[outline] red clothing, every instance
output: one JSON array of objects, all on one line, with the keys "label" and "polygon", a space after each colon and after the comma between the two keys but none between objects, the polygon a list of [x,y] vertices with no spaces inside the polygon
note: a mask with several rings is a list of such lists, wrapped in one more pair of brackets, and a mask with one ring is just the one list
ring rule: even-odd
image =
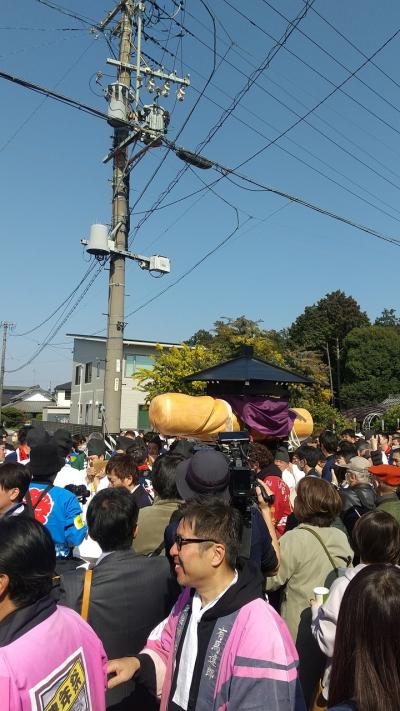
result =
[{"label": "red clothing", "polygon": [[290,503],[290,490],[286,483],[278,476],[268,475],[263,478],[264,483],[271,489],[275,497],[274,505],[271,507],[271,511],[277,535],[279,538],[285,531],[287,518],[292,511]]}]

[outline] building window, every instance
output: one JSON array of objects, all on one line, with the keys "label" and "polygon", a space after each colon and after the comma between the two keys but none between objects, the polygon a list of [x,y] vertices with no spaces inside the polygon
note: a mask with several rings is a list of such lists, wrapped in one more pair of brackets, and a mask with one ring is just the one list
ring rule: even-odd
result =
[{"label": "building window", "polygon": [[101,420],[102,416],[102,410],[103,406],[102,403],[100,403],[98,404],[97,415],[97,419],[100,420]]},{"label": "building window", "polygon": [[67,400],[71,400],[71,390],[66,390],[64,395],[64,399]]},{"label": "building window", "polygon": [[82,403],[79,404],[78,423],[79,422],[80,424],[82,417]]},{"label": "building window", "polygon": [[87,362],[85,366],[85,383],[91,383],[92,375],[92,364],[91,362]]},{"label": "building window", "polygon": [[152,369],[154,366],[154,362],[151,356],[147,355],[135,354],[125,356],[125,377],[132,377],[135,373],[138,368],[143,368]]},{"label": "building window", "polygon": [[75,368],[75,385],[79,385],[81,381],[81,366],[79,365],[78,364]]},{"label": "building window", "polygon": [[90,417],[91,403],[86,403],[85,408],[85,424],[89,424]]},{"label": "building window", "polygon": [[146,431],[151,429],[151,426],[148,413],[149,409],[147,405],[139,405],[138,408],[137,429]]}]

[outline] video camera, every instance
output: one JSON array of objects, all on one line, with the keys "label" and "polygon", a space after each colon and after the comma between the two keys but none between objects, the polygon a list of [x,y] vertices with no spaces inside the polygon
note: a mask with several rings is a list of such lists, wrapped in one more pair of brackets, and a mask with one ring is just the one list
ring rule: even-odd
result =
[{"label": "video camera", "polygon": [[[250,468],[248,460],[248,451],[250,442],[250,438],[247,432],[244,431],[240,432],[224,432],[219,434],[217,442],[217,449],[225,455],[229,463],[230,478],[229,479],[229,489],[231,497],[231,503],[241,512],[245,519],[249,519],[251,506],[257,501],[257,495],[256,491],[257,481],[257,476],[254,471]],[[260,487],[263,498],[270,507],[274,502],[274,495],[268,495],[264,489]]]},{"label": "video camera", "polygon": [[78,485],[70,484],[64,487],[64,488],[68,490],[76,496],[79,502],[83,505],[85,505],[88,498],[90,497],[91,493],[85,485]]}]

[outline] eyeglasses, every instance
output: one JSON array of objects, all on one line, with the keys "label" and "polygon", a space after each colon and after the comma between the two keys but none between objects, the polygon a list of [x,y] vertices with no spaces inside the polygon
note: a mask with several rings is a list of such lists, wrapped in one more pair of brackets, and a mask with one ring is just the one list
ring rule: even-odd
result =
[{"label": "eyeglasses", "polygon": [[180,551],[183,545],[193,543],[202,543],[207,542],[218,543],[220,542],[213,539],[195,538],[185,538],[177,534],[176,534],[174,538],[174,542],[176,545],[178,549],[178,551]]}]

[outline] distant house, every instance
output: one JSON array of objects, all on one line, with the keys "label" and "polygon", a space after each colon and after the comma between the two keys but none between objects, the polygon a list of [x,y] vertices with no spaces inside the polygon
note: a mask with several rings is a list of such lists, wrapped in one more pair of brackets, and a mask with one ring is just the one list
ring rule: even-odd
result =
[{"label": "distant house", "polygon": [[[17,391],[11,398],[3,397],[4,407],[12,407],[17,409],[26,414],[28,419],[33,419],[42,416],[43,410],[47,405],[55,402],[55,400],[50,392],[45,390],[38,385],[34,385],[21,391],[17,386],[13,389]],[[4,388],[6,396],[8,391],[12,389],[12,385]]]},{"label": "distant house", "polygon": [[2,402],[2,406],[5,407],[9,405],[10,400],[14,398],[23,392],[29,389],[29,387],[25,385],[24,386],[12,385],[4,385],[3,387]]},{"label": "distant house", "polygon": [[42,417],[43,421],[51,422],[70,423],[71,390],[71,381],[58,385],[54,388],[53,395],[56,404],[52,404],[43,408],[43,413]]},{"label": "distant house", "polygon": [[[71,413],[70,422],[74,424],[100,426],[102,422],[102,417],[104,398],[104,380],[106,341],[104,337],[79,334],[66,334],[74,338],[72,386],[71,393]],[[148,407],[145,402],[147,394],[136,387],[134,376],[138,368],[153,368],[153,358],[157,353],[157,342],[125,339],[123,343],[123,361],[121,365],[122,381],[121,416],[120,424],[121,428],[150,429],[148,414]],[[159,344],[167,349],[180,344],[162,343]]]}]

